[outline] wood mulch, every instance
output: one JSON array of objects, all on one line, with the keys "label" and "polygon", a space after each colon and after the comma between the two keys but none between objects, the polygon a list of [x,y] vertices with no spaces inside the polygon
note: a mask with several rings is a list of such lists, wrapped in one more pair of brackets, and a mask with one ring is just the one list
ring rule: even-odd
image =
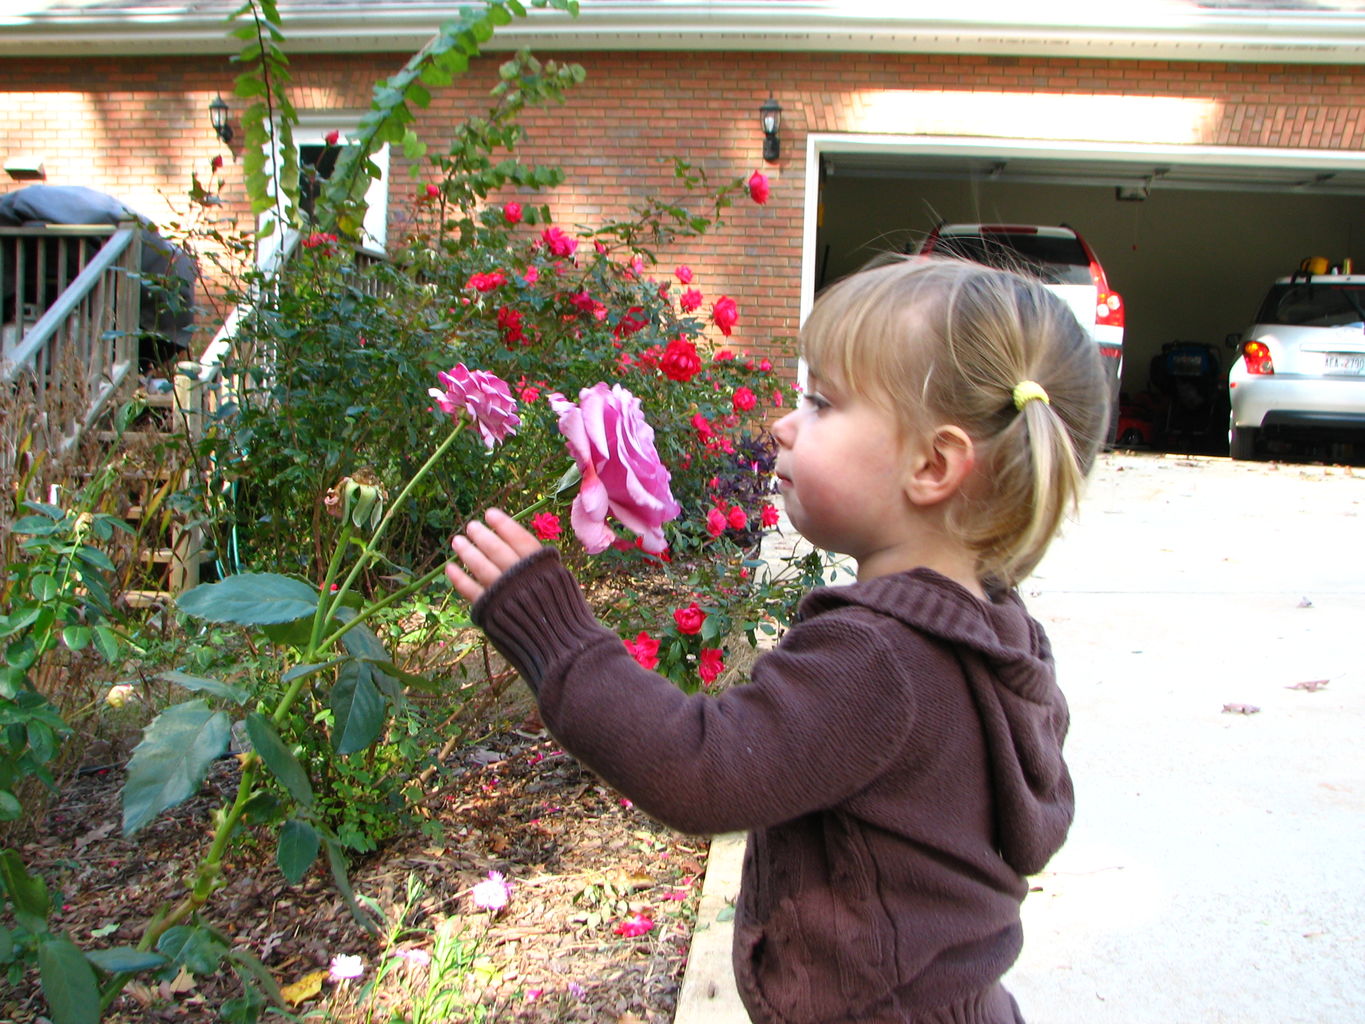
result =
[{"label": "wood mulch", "polygon": [[[707,840],[681,836],[656,824],[557,748],[547,734],[503,726],[454,753],[425,803],[439,836],[412,833],[353,863],[350,876],[355,892],[395,924],[390,941],[377,940],[357,926],[320,858],[300,885],[291,888],[275,868],[273,838],[252,835],[236,845],[226,864],[227,885],[210,900],[205,917],[240,947],[259,957],[294,1001],[291,1013],[345,1022],[414,1020],[424,1006],[431,1021],[604,1022],[661,1024],[673,1019],[705,865]],[[208,840],[208,814],[236,791],[237,761],[220,760],[197,796],[162,816],[130,842],[120,837],[120,768],[82,775],[72,781],[21,851],[28,865],[44,875],[60,906],[51,923],[85,949],[136,944],[145,922],[162,905],[178,898]],[[242,991],[230,971],[214,975],[143,979],[124,988],[106,1021],[215,1021],[221,1003]],[[0,997],[0,1024],[45,1020],[35,975]],[[498,913],[477,908],[471,890],[497,871],[510,883],[508,903]],[[323,975],[338,955],[361,957],[362,975],[341,983]],[[466,957],[461,967],[442,971],[425,957],[455,948]]]}]

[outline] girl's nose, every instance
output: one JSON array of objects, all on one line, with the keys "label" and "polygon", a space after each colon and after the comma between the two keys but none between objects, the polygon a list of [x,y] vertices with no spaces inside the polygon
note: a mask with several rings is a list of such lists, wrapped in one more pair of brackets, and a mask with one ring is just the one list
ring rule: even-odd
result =
[{"label": "girl's nose", "polygon": [[794,439],[795,429],[795,418],[798,410],[793,410],[776,421],[771,428],[771,433],[781,447],[790,448]]}]

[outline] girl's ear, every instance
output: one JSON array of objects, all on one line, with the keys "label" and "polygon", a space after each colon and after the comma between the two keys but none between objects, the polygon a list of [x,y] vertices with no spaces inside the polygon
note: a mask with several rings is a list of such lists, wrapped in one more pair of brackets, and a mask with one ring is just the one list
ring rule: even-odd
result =
[{"label": "girl's ear", "polygon": [[951,425],[938,426],[924,445],[916,452],[906,479],[905,490],[910,501],[917,506],[931,506],[950,499],[961,490],[974,468],[975,458],[974,444],[970,436],[961,428]]}]

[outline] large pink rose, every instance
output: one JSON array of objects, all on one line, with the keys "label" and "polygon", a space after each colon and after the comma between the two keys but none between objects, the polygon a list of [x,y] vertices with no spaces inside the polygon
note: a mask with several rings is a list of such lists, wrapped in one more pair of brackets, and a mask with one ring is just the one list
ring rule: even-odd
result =
[{"label": "large pink rose", "polygon": [[605,521],[609,513],[641,538],[644,551],[657,554],[667,547],[661,527],[682,511],[670,492],[670,474],[660,460],[654,442],[654,431],[644,419],[639,400],[624,388],[600,383],[580,391],[577,405],[555,392],[547,397],[558,418],[558,426],[583,478],[571,509],[571,522],[576,535],[589,553],[604,551],[616,537]]}]

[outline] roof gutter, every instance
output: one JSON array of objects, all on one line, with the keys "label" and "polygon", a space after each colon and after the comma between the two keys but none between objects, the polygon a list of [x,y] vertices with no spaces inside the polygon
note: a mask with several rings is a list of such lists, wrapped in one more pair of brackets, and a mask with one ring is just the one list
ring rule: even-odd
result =
[{"label": "roof gutter", "polygon": [[[951,16],[907,12],[903,0],[850,4],[836,0],[775,0],[737,4],[718,0],[586,0],[579,18],[541,9],[499,30],[486,49],[507,51],[530,45],[534,50],[769,51],[923,53],[1187,60],[1224,62],[1349,64],[1365,62],[1365,12],[1343,2],[1345,9],[1237,10],[1198,7],[1169,0],[1136,0],[1104,11],[1102,24],[1095,24],[1095,5],[1048,4],[1033,12],[1019,9],[1027,5],[968,0]],[[72,0],[17,0],[0,17],[0,57],[39,56],[235,54],[239,45],[227,35],[225,15],[231,5],[208,2],[93,8]],[[289,52],[412,52],[423,46],[451,13],[450,5],[429,2],[320,6],[279,3]],[[1067,14],[1090,14],[1087,24]]]}]

